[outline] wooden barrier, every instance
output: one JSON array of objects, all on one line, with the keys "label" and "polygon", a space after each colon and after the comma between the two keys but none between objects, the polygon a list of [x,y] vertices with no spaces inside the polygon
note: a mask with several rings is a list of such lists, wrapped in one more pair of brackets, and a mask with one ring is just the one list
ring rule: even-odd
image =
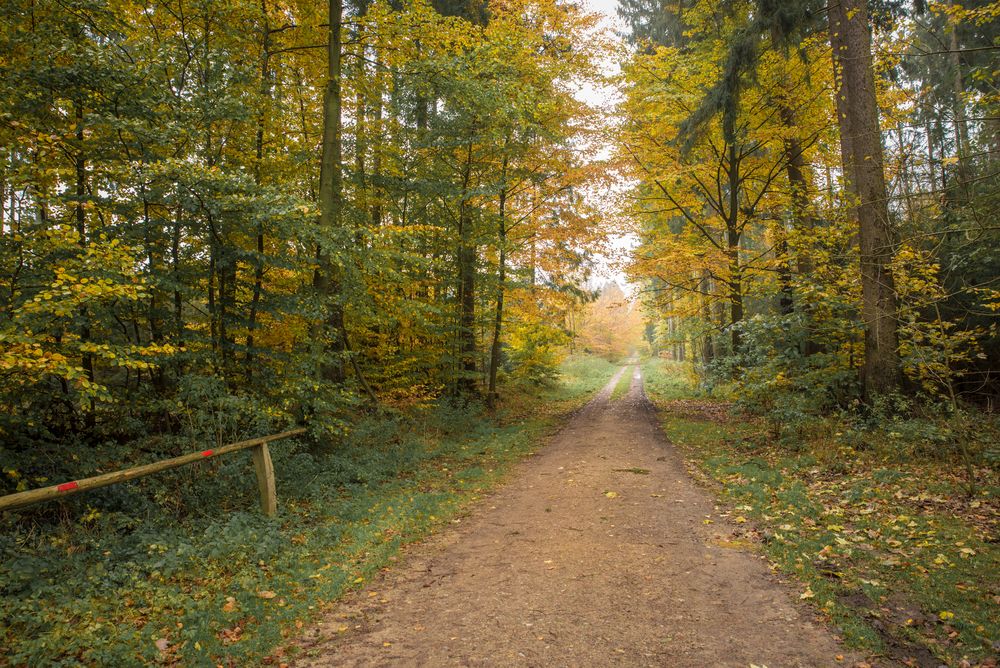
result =
[{"label": "wooden barrier", "polygon": [[153,463],[42,488],[17,493],[0,497],[0,511],[11,510],[138,478],[206,459],[246,449],[253,448],[252,453],[260,495],[261,507],[265,515],[274,516],[277,511],[277,501],[273,467],[267,443],[303,434],[307,431],[304,427],[276,434],[247,440],[225,445],[218,448],[192,453]]}]

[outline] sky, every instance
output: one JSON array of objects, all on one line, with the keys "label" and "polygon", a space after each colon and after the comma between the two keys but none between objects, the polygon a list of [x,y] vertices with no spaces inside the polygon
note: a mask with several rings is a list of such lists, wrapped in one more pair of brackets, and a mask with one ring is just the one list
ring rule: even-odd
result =
[{"label": "sky", "polygon": [[[596,256],[596,275],[592,278],[590,287],[596,288],[613,279],[630,296],[633,292],[633,287],[627,281],[625,275],[614,267],[615,261],[613,255],[622,253],[635,246],[636,240],[630,234],[611,235],[609,242],[611,257]],[[582,0],[584,6],[590,10],[603,16],[605,26],[613,33],[619,34],[625,31],[624,24],[617,15],[618,0]],[[587,102],[593,106],[605,107],[609,108],[614,99],[614,90],[586,86],[576,93],[578,98]],[[617,62],[610,60],[604,66],[604,74],[615,74],[618,70]],[[602,148],[600,157],[605,157],[611,152],[612,146]]]}]

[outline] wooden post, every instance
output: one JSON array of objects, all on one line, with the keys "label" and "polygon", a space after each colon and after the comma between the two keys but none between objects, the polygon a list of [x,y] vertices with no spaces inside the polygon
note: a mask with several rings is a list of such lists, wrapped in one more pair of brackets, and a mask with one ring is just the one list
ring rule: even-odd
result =
[{"label": "wooden post", "polygon": [[273,516],[276,512],[276,498],[273,467],[266,443],[305,434],[307,429],[299,428],[273,435],[251,439],[132,468],[68,482],[0,497],[0,511],[11,510],[142,477],[195,462],[246,449],[252,448],[254,461],[261,492],[262,507],[266,515]]},{"label": "wooden post", "polygon": [[273,465],[267,444],[263,443],[252,448],[252,452],[260,494],[260,500],[262,511],[266,516],[271,517],[275,516],[277,512],[277,500]]}]

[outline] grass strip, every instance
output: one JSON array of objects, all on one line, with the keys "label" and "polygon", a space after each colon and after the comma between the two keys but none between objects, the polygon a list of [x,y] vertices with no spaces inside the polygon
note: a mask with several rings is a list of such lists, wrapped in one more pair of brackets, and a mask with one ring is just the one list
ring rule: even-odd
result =
[{"label": "grass strip", "polygon": [[636,366],[632,365],[626,365],[610,396],[610,401],[617,401],[628,393],[631,386]]}]

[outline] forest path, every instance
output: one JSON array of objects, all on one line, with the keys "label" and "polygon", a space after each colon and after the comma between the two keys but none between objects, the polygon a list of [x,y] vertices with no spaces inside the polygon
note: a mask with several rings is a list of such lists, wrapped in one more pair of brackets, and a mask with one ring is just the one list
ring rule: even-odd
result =
[{"label": "forest path", "polygon": [[[835,658],[841,651],[835,638],[822,626],[814,623],[792,589],[778,581],[760,557],[723,546],[734,530],[719,514],[709,495],[687,475],[683,463],[659,428],[653,408],[645,396],[638,367],[626,367],[535,456],[521,463],[509,483],[474,506],[468,515],[443,532],[409,548],[400,563],[360,591],[353,592],[302,640],[303,650],[295,666],[608,666],[827,666],[852,664]],[[634,373],[629,393],[616,402],[608,401],[621,372]]]}]

